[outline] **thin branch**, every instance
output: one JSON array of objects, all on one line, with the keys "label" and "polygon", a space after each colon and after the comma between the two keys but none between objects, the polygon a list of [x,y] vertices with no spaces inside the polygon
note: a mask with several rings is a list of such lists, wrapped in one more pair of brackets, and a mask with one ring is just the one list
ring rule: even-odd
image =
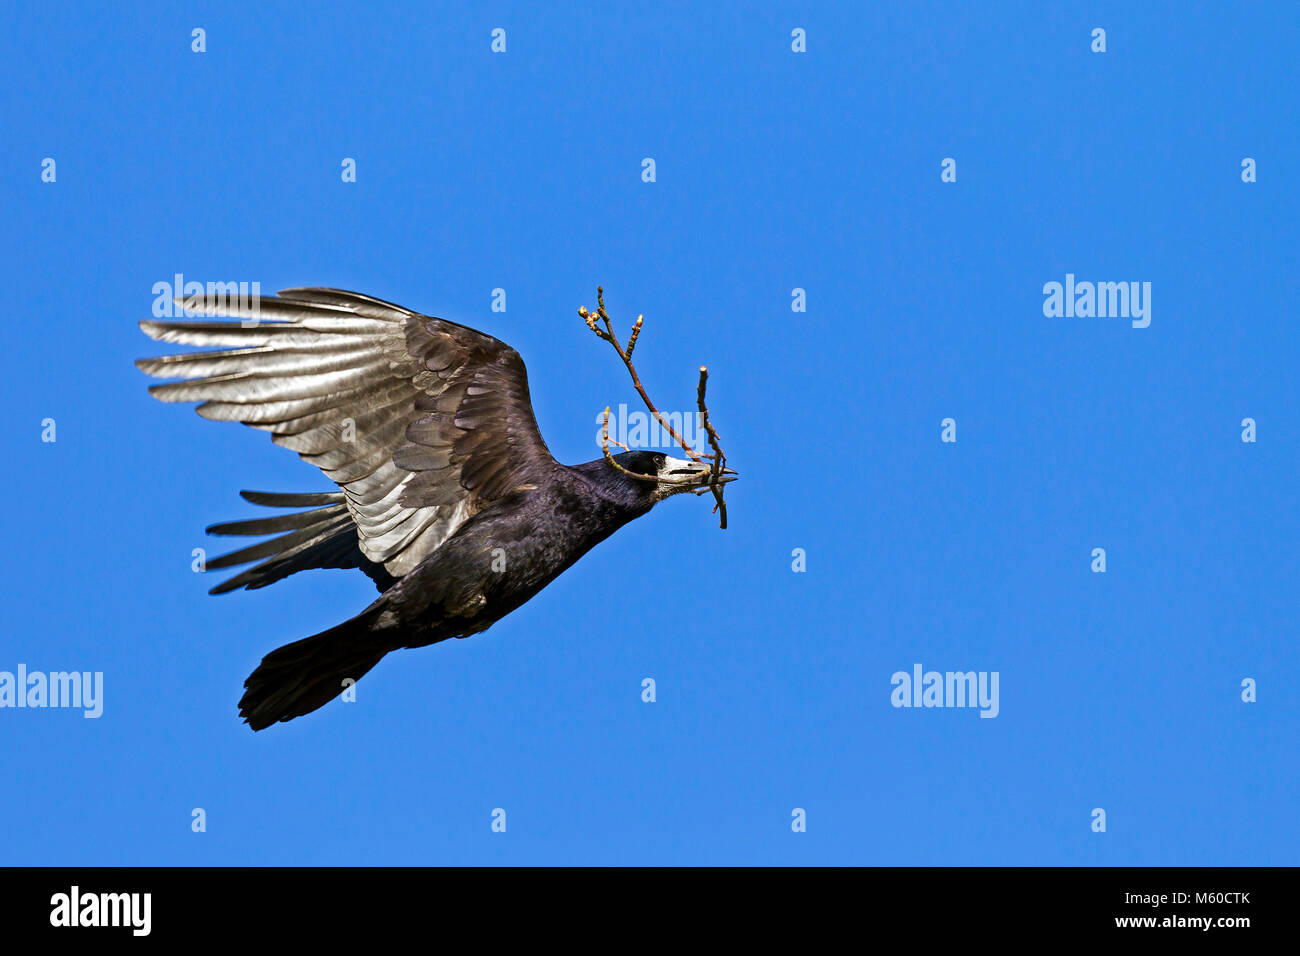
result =
[{"label": "thin branch", "polygon": [[[685,442],[681,436],[664,417],[649,398],[631,361],[631,352],[639,335],[644,315],[639,315],[630,337],[628,349],[624,350],[613,330],[611,322],[603,301],[603,287],[598,287],[598,310],[592,314],[584,307],[579,308],[579,315],[585,319],[588,327],[600,337],[611,343],[627,368],[637,391],[649,410],[663,427],[693,460],[700,461],[702,457]],[[605,326],[604,331],[595,325],[596,318],[600,318]]]},{"label": "thin branch", "polygon": [[[708,460],[709,474],[706,486],[691,491],[698,496],[710,490],[715,498],[714,513],[720,513],[720,529],[727,529],[727,513],[723,490],[726,457],[721,447],[718,433],[710,421],[706,402],[707,368],[701,365],[697,393],[697,402],[703,426],[713,453],[701,453],[692,448],[660,412],[650,399],[632,362],[632,355],[643,326],[644,316],[638,314],[625,350],[619,342],[603,300],[603,287],[598,287],[598,308],[594,313],[581,306],[577,311],[592,332],[612,345],[623,362],[640,397],[654,417],[691,459],[698,463]],[[602,427],[602,450],[605,458],[615,469],[635,479],[674,484],[694,484],[697,479],[646,475],[630,471],[618,463],[609,450],[610,438],[608,429],[610,409],[606,406]],[[614,439],[614,443],[628,451],[628,446]]]},{"label": "thin branch", "polygon": [[697,390],[697,403],[708,439],[713,450],[710,479],[708,489],[712,491],[716,501],[714,512],[720,514],[720,529],[726,530],[727,525],[727,514],[722,485],[719,481],[725,466],[725,456],[722,451],[718,434],[709,419],[705,398],[708,373],[706,366],[700,366],[700,375]]}]

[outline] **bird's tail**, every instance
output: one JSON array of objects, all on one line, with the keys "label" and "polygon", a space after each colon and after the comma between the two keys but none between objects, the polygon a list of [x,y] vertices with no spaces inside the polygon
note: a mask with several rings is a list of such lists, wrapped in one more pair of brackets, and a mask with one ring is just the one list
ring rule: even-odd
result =
[{"label": "bird's tail", "polygon": [[245,682],[245,692],[239,703],[241,715],[255,732],[279,721],[287,721],[314,711],[341,694],[347,681],[356,682],[376,664],[394,646],[377,633],[374,625],[382,610],[382,599],[355,617],[316,635],[282,646],[266,656]]}]

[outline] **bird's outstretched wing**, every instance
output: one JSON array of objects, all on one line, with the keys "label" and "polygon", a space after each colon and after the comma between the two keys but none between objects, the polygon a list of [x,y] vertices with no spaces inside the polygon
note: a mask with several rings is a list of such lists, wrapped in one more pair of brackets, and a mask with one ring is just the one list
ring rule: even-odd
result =
[{"label": "bird's outstretched wing", "polygon": [[[243,321],[143,321],[140,328],[156,341],[220,349],[138,360],[137,366],[152,376],[184,380],[150,387],[151,394],[166,402],[201,402],[196,412],[208,419],[237,421],[271,432],[273,442],[296,451],[338,485],[343,495],[291,503],[326,505],[294,527],[294,517],[259,519],[263,527],[216,526],[217,533],[292,532],[281,538],[236,554],[255,552],[234,565],[269,555],[272,568],[250,579],[264,584],[304,567],[367,566],[398,579],[416,566],[485,504],[544,477],[555,464],[539,432],[531,406],[524,363],[516,351],[489,335],[364,295],[332,289],[298,288],[242,305],[234,303],[209,313]],[[348,552],[347,517],[355,530],[359,556]]]}]

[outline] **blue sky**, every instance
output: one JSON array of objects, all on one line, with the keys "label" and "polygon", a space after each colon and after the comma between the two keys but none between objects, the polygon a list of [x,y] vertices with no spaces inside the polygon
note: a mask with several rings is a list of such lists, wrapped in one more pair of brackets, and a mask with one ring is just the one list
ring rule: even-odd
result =
[{"label": "blue sky", "polygon": [[[258,3],[14,9],[0,40],[6,312],[4,628],[0,669],[102,671],[105,711],[0,709],[0,862],[16,864],[1295,864],[1300,397],[1295,381],[1296,50],[1300,11],[1276,5],[780,4],[387,5]],[[208,523],[256,515],[238,490],[327,491],[324,476],[257,432],[153,401],[131,360],[163,351],[138,332],[157,281],[192,279],[353,288],[493,333],[522,352],[542,433],[560,461],[593,459],[599,409],[636,400],[621,365],[575,316],[602,282],[616,322],[646,313],[638,365],[661,406],[691,409],[697,364],[711,367],[710,406],[741,481],[730,488],[731,528],[720,533],[704,499],[677,498],[619,532],[521,609],[478,638],[393,654],[358,685],[358,699],[254,735],[235,716],[243,679],[267,651],[352,616],[375,596],[359,572],[324,571],[217,598],[189,565]],[[891,707],[892,674],[923,668],[999,673],[999,710]],[[1044,283],[1076,280],[1151,282],[1151,322],[1044,316]],[[192,28],[206,30],[206,53],[191,52]],[[341,182],[343,158],[356,159],[357,182]]]}]

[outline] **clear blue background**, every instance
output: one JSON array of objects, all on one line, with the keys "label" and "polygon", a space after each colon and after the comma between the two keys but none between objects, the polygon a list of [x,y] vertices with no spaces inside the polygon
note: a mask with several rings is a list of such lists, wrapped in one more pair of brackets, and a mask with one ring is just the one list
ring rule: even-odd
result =
[{"label": "clear blue background", "polygon": [[[9,11],[0,41],[4,307],[4,620],[0,668],[103,670],[106,713],[96,721],[72,711],[0,710],[0,862],[21,864],[682,863],[1296,864],[1299,420],[1295,323],[1298,10],[1283,4],[755,4],[417,5],[35,5]],[[648,316],[639,356],[651,392],[666,408],[692,408],[696,365],[711,366],[711,406],[741,481],[730,489],[731,529],[720,533],[704,499],[676,499],[623,530],[485,636],[392,655],[358,685],[358,700],[255,735],[235,717],[243,679],[267,651],[351,616],[375,596],[359,572],[313,572],[256,592],[210,598],[190,559],[207,523],[256,515],[238,489],[327,490],[325,478],[262,434],[152,401],[132,359],[166,351],[138,332],[158,280],[196,279],[353,288],[493,332],[525,356],[541,430],[560,461],[593,459],[598,410],[635,399],[622,367],[574,314],[602,282],[617,321]],[[1001,673],[1001,711],[892,709],[890,675],[915,664]],[[1044,282],[1078,278],[1152,282],[1153,323],[1043,317]],[[940,420],[957,419],[958,444],[940,443]],[[957,158],[958,183],[940,183],[942,158]],[[492,28],[507,29],[508,53],[489,52]],[[1240,182],[1244,156],[1258,160],[1259,183]],[[342,157],[357,159],[358,183],[340,182]],[[1108,573],[1090,573],[1092,548],[1107,549]],[[1259,703],[1240,701],[1242,678],[1258,680]],[[1245,416],[1258,420],[1258,444],[1239,440]],[[1089,51],[1095,26],[1108,30],[1108,53]],[[808,53],[790,52],[792,28],[807,30]],[[57,419],[57,444],[39,441],[44,417]],[[1108,811],[1108,833],[1090,831],[1092,808]],[[194,26],[207,29],[207,53],[190,52]],[[57,159],[57,184],[39,180],[45,156]],[[508,833],[490,832],[495,807],[508,810]],[[190,832],[192,808],[206,809],[207,833]],[[640,702],[645,676],[657,679],[658,702]],[[807,810],[808,832],[790,832],[794,807]],[[658,182],[641,182],[642,158],[656,159]],[[507,313],[490,311],[494,287],[507,289]],[[793,288],[807,289],[807,313],[791,312]]]}]

